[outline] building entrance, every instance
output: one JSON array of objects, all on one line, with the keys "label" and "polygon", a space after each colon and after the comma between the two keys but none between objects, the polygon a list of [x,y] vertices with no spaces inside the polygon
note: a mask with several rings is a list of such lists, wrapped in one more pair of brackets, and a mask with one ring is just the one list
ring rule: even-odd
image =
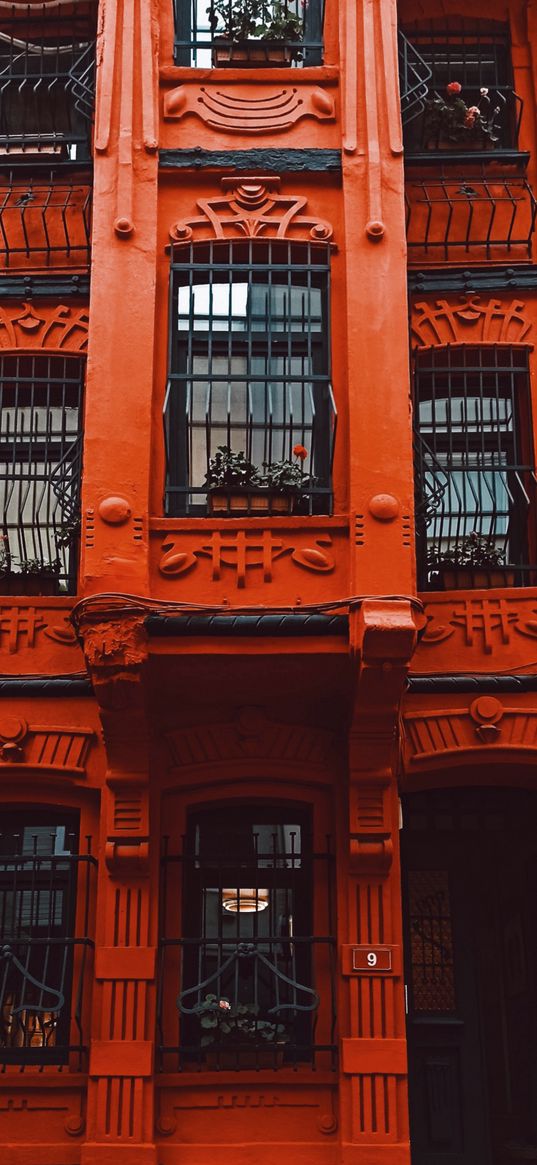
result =
[{"label": "building entrance", "polygon": [[404,876],[411,1142],[413,1165],[510,1165],[517,1161],[537,1160],[537,793],[494,789],[440,790],[405,797],[402,854]]}]

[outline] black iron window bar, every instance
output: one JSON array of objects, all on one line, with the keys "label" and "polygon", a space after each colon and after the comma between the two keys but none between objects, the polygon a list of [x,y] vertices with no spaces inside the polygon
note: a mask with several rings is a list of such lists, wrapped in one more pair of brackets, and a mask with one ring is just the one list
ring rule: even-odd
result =
[{"label": "black iron window bar", "polygon": [[[263,474],[265,466],[285,461],[296,464],[295,448],[304,449],[303,472],[293,503],[296,513],[330,513],[332,501],[332,471],[337,415],[330,382],[329,303],[329,249],[309,244],[252,241],[247,243],[209,243],[176,250],[171,269],[169,376],[164,408],[166,463],[165,513],[169,516],[211,512],[212,496],[205,483],[211,460],[221,446],[243,454]],[[279,512],[277,494],[253,485],[243,491],[243,512],[259,514],[262,503],[268,513]],[[231,514],[231,499],[222,512]]]},{"label": "black iron window bar", "polygon": [[464,253],[470,255],[472,260],[509,258],[527,261],[532,256],[532,239],[536,223],[537,202],[529,182],[521,176],[488,176],[484,168],[478,168],[469,175],[407,178],[405,188],[407,241],[410,262],[461,260]]},{"label": "black iron window bar", "polygon": [[91,838],[84,839],[85,853],[79,853],[76,833],[61,825],[25,826],[21,819],[10,831],[7,825],[0,839],[0,1063],[4,1072],[8,1065],[38,1066],[69,1064],[73,1070],[82,1070],[86,1065],[88,1046],[86,985],[90,975],[93,943],[89,935],[90,911],[95,890],[96,861],[91,852]]},{"label": "black iron window bar", "polygon": [[[163,884],[158,997],[158,1058],[161,1071],[238,1070],[305,1066],[334,1069],[336,1062],[336,954],[332,908],[332,857],[328,845],[326,852],[307,856],[300,848],[300,833],[290,830],[263,836],[254,833],[255,857],[240,858],[241,843],[230,836],[228,859],[219,854],[200,860],[199,852],[189,852],[188,841],[180,854],[172,854],[166,842],[162,859]],[[311,927],[313,895],[316,903],[315,918],[324,920],[326,934],[303,933]],[[184,917],[180,925],[177,891],[180,878],[183,882]]]},{"label": "black iron window bar", "polygon": [[308,0],[307,4],[299,0],[209,0],[174,0],[175,40],[175,64],[197,67],[245,67],[318,65],[322,63],[324,0]]},{"label": "black iron window bar", "polygon": [[76,591],[79,536],[79,514],[82,448],[82,404],[84,360],[71,356],[36,356],[18,354],[0,356],[0,592],[15,594],[55,594]]},{"label": "black iron window bar", "polygon": [[415,470],[419,585],[423,589],[448,589],[466,586],[513,586],[536,585],[537,549],[535,542],[536,471],[531,434],[532,430],[527,349],[504,346],[469,348],[456,346],[417,353],[415,376]]},{"label": "black iron window bar", "polygon": [[411,155],[442,154],[443,160],[480,152],[499,158],[517,151],[523,103],[513,86],[508,30],[503,24],[482,22],[474,26],[457,20],[457,27],[420,24],[400,34],[400,83],[402,114],[405,127],[405,153]]},{"label": "black iron window bar", "polygon": [[90,139],[95,87],[95,38],[96,4],[82,5],[73,0],[73,4],[13,5],[11,17],[0,15],[0,153],[8,154],[11,163],[17,158],[27,161],[41,157],[46,161],[86,163],[90,158]]},{"label": "black iron window bar", "polygon": [[50,269],[89,270],[91,219],[91,185],[86,178],[64,172],[55,172],[24,175],[16,170],[0,177],[0,266],[7,270]]}]

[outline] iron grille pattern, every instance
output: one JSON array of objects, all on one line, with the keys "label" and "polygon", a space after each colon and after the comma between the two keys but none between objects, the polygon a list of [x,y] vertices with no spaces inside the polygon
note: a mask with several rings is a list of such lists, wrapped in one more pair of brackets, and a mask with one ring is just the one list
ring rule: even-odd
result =
[{"label": "iron grille pattern", "polygon": [[0,356],[0,506],[2,529],[2,550],[0,585],[5,593],[36,593],[51,594],[76,590],[82,446],[82,402],[84,363],[80,357],[14,354]]},{"label": "iron grille pattern", "polygon": [[415,376],[415,465],[418,565],[421,588],[441,589],[449,575],[463,570],[466,585],[534,585],[536,556],[535,535],[536,474],[531,436],[532,430],[527,349],[500,345],[480,348],[454,347],[426,350],[417,354]]},{"label": "iron grille pattern", "polygon": [[85,852],[80,854],[76,831],[69,822],[43,818],[43,813],[29,813],[25,819],[4,813],[4,831],[0,836],[0,1063],[5,1072],[7,1064],[29,1065],[68,1064],[75,1070],[83,1069],[88,1048],[87,1005],[84,995],[84,986],[89,974],[93,943],[89,936],[90,911],[95,888],[96,862],[91,853],[91,838],[85,840]]},{"label": "iron grille pattern", "polygon": [[[523,102],[513,88],[509,35],[507,26],[498,22],[469,23],[459,19],[452,25],[420,22],[413,27],[406,27],[403,35],[413,53],[409,65],[400,50],[400,80],[403,121],[406,125],[405,138],[405,152],[411,154],[425,150],[442,151],[449,162],[449,150],[455,147],[437,130],[431,133],[426,100],[445,95],[448,84],[457,83],[461,86],[461,97],[467,107],[480,109],[484,119],[494,127],[493,135],[466,134],[461,133],[459,149],[473,152],[477,149],[495,153],[508,149],[517,149]],[[413,92],[413,84],[422,104],[412,103],[413,115],[404,117]],[[422,89],[418,82],[429,74]],[[405,67],[401,70],[401,58]]]},{"label": "iron grille pattern", "polygon": [[308,0],[307,4],[299,0],[244,0],[239,17],[236,0],[185,0],[174,0],[175,42],[175,64],[197,67],[227,66],[259,68],[265,65],[297,66],[322,64],[323,56],[323,32],[324,0]]},{"label": "iron grille pattern", "polygon": [[[329,328],[329,250],[322,246],[256,240],[248,243],[209,243],[175,250],[171,273],[169,379],[164,408],[166,463],[165,513],[170,516],[207,512],[207,490],[204,484],[210,460],[220,445],[241,452],[262,472],[263,465],[292,458],[297,443],[307,449],[306,471],[311,483],[300,494],[298,506],[302,513],[329,513],[332,499],[331,477],[336,425],[336,410],[330,383]],[[255,506],[253,489],[247,505]]]},{"label": "iron grille pattern", "polygon": [[90,262],[91,186],[86,177],[61,173],[22,178],[20,173],[12,172],[9,176],[0,177],[0,266],[11,271],[35,269],[72,269],[88,271]]},{"label": "iron grille pattern", "polygon": [[432,73],[431,69],[400,29],[398,35],[398,52],[401,110],[402,122],[405,127],[423,112],[428,94]]},{"label": "iron grille pattern", "polygon": [[163,848],[158,1004],[158,1054],[161,1071],[199,1071],[207,1069],[278,1068],[306,1064],[318,1068],[335,1069],[336,998],[335,991],[336,954],[332,908],[332,857],[327,839],[326,853],[311,853],[306,826],[297,813],[297,823],[275,822],[270,810],[246,812],[237,809],[201,814],[175,855],[167,838]]},{"label": "iron grille pattern", "polygon": [[94,101],[95,39],[96,5],[83,6],[74,0],[71,5],[15,5],[0,17],[0,151],[13,158],[41,157],[80,162],[90,159],[90,138]]},{"label": "iron grille pattern", "polygon": [[453,176],[407,178],[405,189],[407,241],[410,263],[448,261],[461,261],[463,253],[471,255],[472,262],[491,259],[527,260],[532,255],[532,239],[535,228],[537,203],[531,187],[526,178],[515,176],[489,176],[482,170],[476,174]]}]

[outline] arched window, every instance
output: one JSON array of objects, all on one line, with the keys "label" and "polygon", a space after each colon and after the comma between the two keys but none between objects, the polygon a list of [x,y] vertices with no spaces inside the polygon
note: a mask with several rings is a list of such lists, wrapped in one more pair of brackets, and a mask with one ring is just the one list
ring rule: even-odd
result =
[{"label": "arched window", "polygon": [[[224,806],[191,812],[181,854],[164,853],[161,1002],[160,1018],[163,1064],[184,1069],[276,1067],[300,1062],[333,1067],[335,1011],[334,1002],[334,940],[331,907],[331,854],[313,852],[310,812],[301,806]],[[182,925],[177,901],[179,869],[182,873]],[[173,992],[176,1016],[169,1009]]]}]

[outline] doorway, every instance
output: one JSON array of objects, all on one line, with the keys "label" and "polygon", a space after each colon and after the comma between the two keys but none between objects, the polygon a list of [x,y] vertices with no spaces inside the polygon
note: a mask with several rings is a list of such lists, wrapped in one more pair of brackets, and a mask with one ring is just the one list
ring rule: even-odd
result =
[{"label": "doorway", "polygon": [[408,1010],[409,1083],[412,1165],[507,1165],[537,1159],[537,793],[520,790],[488,789],[450,789],[411,794],[404,799],[402,845]]}]

